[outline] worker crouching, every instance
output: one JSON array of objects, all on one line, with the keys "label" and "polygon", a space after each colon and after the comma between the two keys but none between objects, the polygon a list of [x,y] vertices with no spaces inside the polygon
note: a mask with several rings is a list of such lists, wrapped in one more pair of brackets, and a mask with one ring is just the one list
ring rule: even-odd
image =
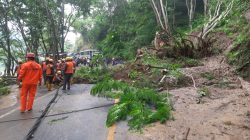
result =
[{"label": "worker crouching", "polygon": [[48,89],[48,91],[51,91],[52,89],[53,80],[54,74],[54,70],[53,59],[50,59],[48,65],[47,63],[46,72],[46,80],[47,84],[46,85]]},{"label": "worker crouching", "polygon": [[22,81],[22,85],[20,97],[20,112],[22,113],[26,111],[26,109],[29,111],[31,111],[33,106],[33,104],[37,89],[37,85],[38,83],[41,84],[42,76],[42,69],[40,65],[34,61],[35,56],[34,53],[28,53],[26,57],[27,58],[27,62],[23,64],[22,65],[18,78],[19,81],[23,80]]},{"label": "worker crouching", "polygon": [[61,90],[66,90],[66,85],[67,87],[67,89],[70,90],[70,84],[71,78],[74,72],[74,63],[72,61],[73,59],[69,57],[68,58],[67,56],[65,65],[64,70],[64,76],[63,89]]},{"label": "worker crouching", "polygon": [[60,86],[63,80],[62,72],[61,71],[57,71],[57,72],[54,77],[53,80],[54,85]]}]

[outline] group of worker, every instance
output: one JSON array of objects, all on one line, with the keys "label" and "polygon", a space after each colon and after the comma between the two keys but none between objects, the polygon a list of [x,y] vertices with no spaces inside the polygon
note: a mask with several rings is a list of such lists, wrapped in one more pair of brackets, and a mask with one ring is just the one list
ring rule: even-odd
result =
[{"label": "group of worker", "polygon": [[75,70],[75,64],[72,58],[73,57],[66,57],[66,59],[61,59],[54,63],[54,60],[50,58],[46,58],[46,61],[43,61],[41,65],[42,66],[44,83],[48,89],[48,91],[51,91],[52,89],[52,84],[59,85],[64,81],[63,91],[64,90],[66,90],[66,86],[67,84],[67,89],[70,89],[70,80]]},{"label": "group of worker", "polygon": [[52,91],[52,84],[61,85],[62,81],[63,82],[63,86],[62,90],[66,90],[66,86],[68,90],[70,90],[71,78],[73,74],[75,71],[75,64],[72,58],[71,57],[67,57],[64,59],[59,60],[55,63],[53,59],[49,58],[45,58],[47,59],[41,63],[43,64],[38,64],[35,60],[35,54],[33,53],[27,53],[26,58],[26,63],[18,62],[18,66],[16,68],[17,78],[17,82],[20,86],[20,82],[22,82],[20,97],[20,112],[22,113],[26,111],[31,111],[36,93],[38,83],[40,86],[42,83],[42,78],[44,82],[44,83],[48,89],[48,91]]}]

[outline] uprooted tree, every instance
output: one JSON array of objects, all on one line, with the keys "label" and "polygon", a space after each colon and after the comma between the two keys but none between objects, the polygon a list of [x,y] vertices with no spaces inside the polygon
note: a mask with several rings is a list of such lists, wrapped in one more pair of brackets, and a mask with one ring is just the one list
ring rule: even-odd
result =
[{"label": "uprooted tree", "polygon": [[[220,22],[222,20],[229,14],[232,9],[235,0],[229,1],[228,0],[224,1],[219,0],[213,1],[205,0],[203,1],[204,7],[204,15],[207,17],[204,19],[208,20],[204,23],[200,32],[196,33],[192,33],[187,35],[183,35],[177,32],[175,32],[176,35],[172,35],[175,34],[170,30],[175,30],[170,28],[169,24],[168,5],[168,1],[158,0],[150,0],[156,19],[158,24],[162,31],[156,32],[154,43],[156,50],[161,51],[161,56],[163,51],[164,56],[173,57],[183,56],[188,57],[199,57],[206,56],[210,55],[212,50],[211,45],[212,41],[209,35]],[[189,22],[189,26],[192,32],[192,21],[194,18],[196,4],[196,0],[186,0],[186,5],[188,9]],[[208,6],[213,4],[216,6]],[[164,48],[163,46],[168,46]],[[210,8],[215,7],[214,9]]]}]

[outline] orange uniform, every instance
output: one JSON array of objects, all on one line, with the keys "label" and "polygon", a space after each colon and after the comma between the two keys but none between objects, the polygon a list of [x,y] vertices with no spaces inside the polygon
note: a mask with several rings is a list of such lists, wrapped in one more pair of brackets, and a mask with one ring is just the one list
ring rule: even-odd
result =
[{"label": "orange uniform", "polygon": [[[20,111],[23,112],[26,110],[26,103],[27,105],[27,110],[31,110],[32,108],[35,96],[36,95],[37,85],[40,80],[41,83],[42,77],[42,69],[40,65],[34,61],[31,61],[31,60],[23,64],[22,65],[18,78],[19,82],[21,79],[23,83],[21,91],[20,100]],[[28,98],[28,104],[27,101],[27,96]]]},{"label": "orange uniform", "polygon": [[74,72],[75,67],[73,62],[66,62],[66,66],[65,71],[66,74],[73,74]]},{"label": "orange uniform", "polygon": [[63,90],[66,90],[66,85],[67,87],[67,89],[70,90],[70,84],[71,78],[74,72],[75,67],[74,69],[74,63],[71,61],[67,61],[69,62],[66,62],[65,66],[64,75]]}]

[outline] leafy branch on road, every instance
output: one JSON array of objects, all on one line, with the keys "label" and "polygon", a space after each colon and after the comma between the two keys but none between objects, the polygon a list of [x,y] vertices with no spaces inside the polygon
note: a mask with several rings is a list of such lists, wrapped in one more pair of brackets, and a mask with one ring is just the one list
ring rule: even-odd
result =
[{"label": "leafy branch on road", "polygon": [[119,103],[110,108],[106,122],[106,124],[108,127],[113,125],[114,123],[119,121],[128,119],[128,124],[131,130],[139,130],[148,124],[159,121],[163,123],[170,118],[171,114],[171,109],[170,105],[167,100],[168,94],[159,94],[154,90],[147,88],[136,88],[128,85],[122,82],[113,80],[104,80],[93,87],[90,94],[94,95],[119,98]]}]

